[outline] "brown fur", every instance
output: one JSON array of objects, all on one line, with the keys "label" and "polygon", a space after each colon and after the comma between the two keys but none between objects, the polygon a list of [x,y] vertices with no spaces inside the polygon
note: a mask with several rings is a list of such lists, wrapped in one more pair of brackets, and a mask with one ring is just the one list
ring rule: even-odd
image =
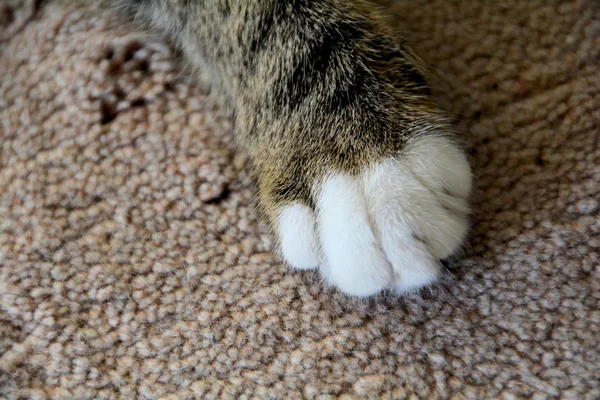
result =
[{"label": "brown fur", "polygon": [[261,204],[272,223],[281,206],[294,200],[313,205],[312,186],[334,169],[355,173],[362,167],[385,157],[398,154],[410,136],[446,130],[441,113],[431,101],[421,64],[408,48],[391,36],[371,5],[359,0],[206,0],[202,1],[170,0],[120,0],[120,4],[167,33],[193,64],[210,73],[216,88],[231,108],[239,145],[249,153],[253,162],[258,183]]}]

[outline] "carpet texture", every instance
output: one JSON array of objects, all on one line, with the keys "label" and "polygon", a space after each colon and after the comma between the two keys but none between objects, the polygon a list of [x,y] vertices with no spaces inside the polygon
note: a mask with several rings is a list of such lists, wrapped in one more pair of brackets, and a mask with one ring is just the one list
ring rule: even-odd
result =
[{"label": "carpet texture", "polygon": [[243,165],[233,160],[231,127],[196,82],[174,66],[173,56],[161,40],[138,30],[109,12],[45,1],[3,0],[0,13],[0,398],[28,399],[355,398],[549,398],[600,399],[600,12],[596,0],[385,1],[386,12],[431,69],[439,102],[456,116],[456,126],[468,136],[475,175],[473,230],[464,257],[449,264],[450,273],[439,286],[402,299],[352,300],[324,287],[313,274],[288,271],[273,252],[273,236],[254,216],[254,189]]}]

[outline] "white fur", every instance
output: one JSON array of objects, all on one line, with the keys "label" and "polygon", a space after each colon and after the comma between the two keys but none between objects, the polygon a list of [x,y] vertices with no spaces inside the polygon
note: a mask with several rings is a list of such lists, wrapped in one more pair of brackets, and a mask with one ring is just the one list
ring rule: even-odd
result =
[{"label": "white fur", "polygon": [[305,205],[297,203],[284,208],[279,217],[279,230],[281,250],[283,255],[286,260],[292,267],[300,269],[318,268],[319,262],[317,240],[317,236],[315,232],[315,219],[313,211]]},{"label": "white fur", "polygon": [[336,174],[327,179],[320,192],[317,205],[319,232],[323,253],[323,263],[327,269],[327,273],[323,274],[326,280],[348,294],[358,296],[367,296],[380,291],[388,286],[392,278],[392,274],[384,255],[370,226],[369,217],[362,192],[358,181],[351,177],[340,174]]},{"label": "white fur", "polygon": [[467,232],[468,197],[471,190],[471,172],[464,153],[446,137],[428,136],[413,140],[399,157],[383,160],[357,176],[337,172],[331,174],[315,192],[317,217],[308,207],[297,204],[286,207],[282,213],[279,223],[283,254],[289,263],[299,268],[319,265],[321,273],[326,281],[348,294],[363,297],[388,289],[401,293],[417,289],[435,282],[439,274],[439,260],[447,257],[459,248]]}]

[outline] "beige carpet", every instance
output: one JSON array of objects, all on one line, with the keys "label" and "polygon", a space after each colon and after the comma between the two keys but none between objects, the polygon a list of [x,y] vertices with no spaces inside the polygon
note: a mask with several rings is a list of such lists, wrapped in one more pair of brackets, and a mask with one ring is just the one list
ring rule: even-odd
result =
[{"label": "beige carpet", "polygon": [[3,0],[0,11],[0,399],[233,398],[551,398],[600,399],[600,13],[597,0],[465,1],[455,0],[387,1],[388,12],[435,74],[434,81],[441,103],[457,116],[457,126],[469,135],[476,181],[476,207],[470,244],[463,259],[448,265],[452,273],[440,287],[403,299],[351,300],[321,286],[313,274],[289,272],[271,252],[273,239],[253,214],[253,187],[243,169],[234,168],[231,129],[193,80],[174,69],[168,48],[106,12],[87,10],[70,11],[50,1]]}]

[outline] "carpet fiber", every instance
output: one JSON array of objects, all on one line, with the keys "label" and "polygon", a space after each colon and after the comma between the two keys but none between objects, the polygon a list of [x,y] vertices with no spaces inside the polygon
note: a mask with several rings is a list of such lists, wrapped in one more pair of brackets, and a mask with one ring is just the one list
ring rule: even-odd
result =
[{"label": "carpet fiber", "polygon": [[476,178],[472,235],[462,258],[452,262],[442,285],[402,299],[352,300],[322,286],[315,274],[289,271],[272,252],[273,236],[255,217],[254,189],[243,165],[233,158],[231,126],[191,77],[176,68],[168,46],[107,11],[45,1],[5,0],[0,8],[0,399],[235,398],[547,398],[600,399],[600,12],[596,0],[384,1],[386,12],[432,70],[432,81],[441,105],[455,115],[457,128],[466,134]]}]

